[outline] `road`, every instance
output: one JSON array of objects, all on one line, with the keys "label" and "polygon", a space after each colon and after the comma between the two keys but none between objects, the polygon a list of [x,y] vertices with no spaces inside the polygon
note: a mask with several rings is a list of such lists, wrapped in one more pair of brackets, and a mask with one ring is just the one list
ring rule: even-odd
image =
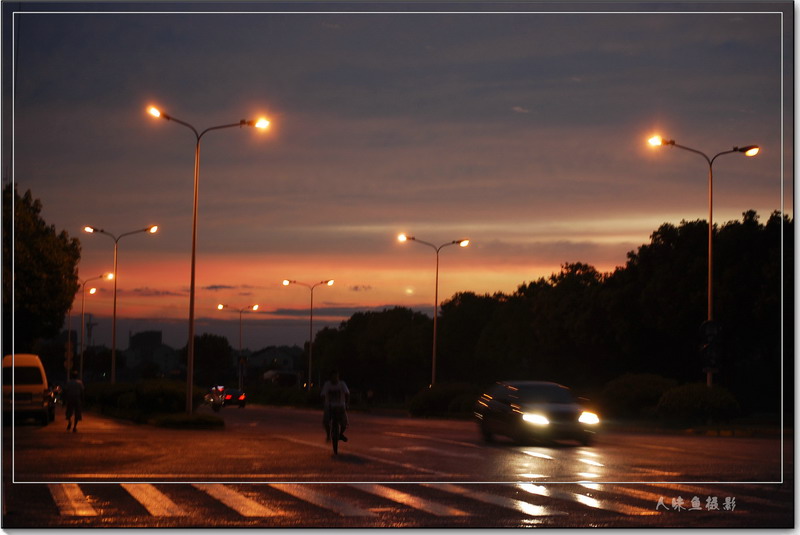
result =
[{"label": "road", "polygon": [[220,413],[226,424],[223,430],[174,430],[134,424],[89,414],[78,433],[66,433],[62,408],[55,423],[42,427],[27,422],[3,428],[3,527],[487,527],[793,527],[793,442],[777,438],[745,438],[611,432],[601,434],[593,446],[561,445],[522,446],[500,440],[493,444],[483,444],[472,422],[414,419],[352,413],[349,440],[335,457],[324,439],[320,411],[248,405],[245,409],[225,408]]}]

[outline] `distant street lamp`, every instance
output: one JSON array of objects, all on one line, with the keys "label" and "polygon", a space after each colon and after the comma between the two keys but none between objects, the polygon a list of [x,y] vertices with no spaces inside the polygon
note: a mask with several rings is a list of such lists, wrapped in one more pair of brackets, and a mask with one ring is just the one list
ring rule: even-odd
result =
[{"label": "distant street lamp", "polygon": [[189,128],[194,134],[196,138],[194,174],[194,186],[193,209],[190,289],[189,320],[189,337],[187,345],[187,376],[186,409],[187,414],[192,414],[192,396],[194,365],[194,319],[195,297],[196,249],[197,233],[198,199],[200,154],[200,145],[201,139],[207,132],[234,127],[250,126],[264,130],[268,128],[271,123],[266,119],[262,118],[254,121],[241,119],[238,123],[228,124],[210,127],[200,132],[192,125],[160,111],[156,108],[151,106],[148,111],[152,116],[174,122]]},{"label": "distant street lamp", "polygon": [[[114,279],[114,273],[106,273],[106,274],[84,280],[79,282],[82,290],[81,317],[80,355],[80,360],[79,375],[81,380],[83,380],[84,346],[85,316],[86,283],[95,280],[103,279],[110,280]],[[93,295],[96,291],[96,288],[90,288],[89,293]]]},{"label": "distant street lamp", "polygon": [[117,274],[118,244],[120,239],[126,236],[139,233],[148,233],[152,234],[156,233],[158,229],[158,225],[151,225],[149,227],[128,232],[122,234],[117,237],[113,234],[102,229],[90,226],[85,226],[84,231],[88,233],[98,233],[106,235],[114,241],[114,255],[113,278],[114,282],[113,295],[112,332],[112,347],[111,370],[111,383],[114,384],[116,376],[116,320],[117,298]]},{"label": "distant street lamp", "polygon": [[[656,147],[667,145],[683,149],[701,156],[705,159],[708,164],[708,207],[709,211],[708,224],[708,258],[707,321],[706,325],[711,328],[714,316],[713,311],[713,194],[713,164],[717,157],[727,154],[738,153],[743,153],[749,157],[757,155],[761,149],[756,145],[750,145],[743,147],[734,147],[730,150],[720,152],[710,158],[704,153],[698,150],[678,144],[673,140],[666,140],[657,135],[650,138],[648,141],[651,146]],[[707,375],[707,385],[711,388],[713,380],[712,377],[713,371],[709,366],[706,373]]]},{"label": "distant street lamp", "polygon": [[[237,364],[239,384],[239,390],[243,390],[243,384],[242,361],[241,363],[243,349],[242,334],[242,323],[243,325],[242,316],[244,311],[247,310],[257,311],[259,307],[258,303],[238,309],[239,315],[239,357],[237,360]],[[231,308],[230,306],[223,304],[218,304],[216,309],[221,310],[227,308]]]},{"label": "distant street lamp", "polygon": [[397,239],[402,243],[411,240],[426,245],[434,249],[436,256],[435,294],[435,299],[433,319],[433,333],[431,386],[435,385],[436,374],[437,338],[437,321],[439,305],[438,296],[439,264],[439,252],[444,247],[457,244],[461,247],[466,247],[471,243],[469,239],[454,240],[443,244],[437,247],[431,243],[420,240],[412,236],[408,236],[404,234],[400,234]]},{"label": "distant street lamp", "polygon": [[308,353],[308,390],[311,390],[312,378],[312,358],[313,336],[313,296],[314,288],[321,285],[333,286],[335,280],[324,280],[312,285],[294,280],[289,280],[287,279],[283,281],[283,285],[287,286],[291,284],[296,284],[304,286],[310,289],[311,298],[310,299],[310,311]]}]

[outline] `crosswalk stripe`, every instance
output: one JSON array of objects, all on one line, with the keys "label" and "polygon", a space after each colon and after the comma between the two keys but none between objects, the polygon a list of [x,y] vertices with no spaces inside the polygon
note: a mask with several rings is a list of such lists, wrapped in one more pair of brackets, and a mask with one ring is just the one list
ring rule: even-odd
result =
[{"label": "crosswalk stripe", "polygon": [[332,497],[310,489],[307,485],[291,484],[271,484],[272,487],[289,494],[297,498],[334,512],[342,516],[374,516],[371,511],[365,510],[341,501]]},{"label": "crosswalk stripe", "polygon": [[550,516],[565,515],[568,513],[555,510],[550,507],[536,505],[528,502],[491,494],[481,491],[452,484],[426,483],[420,485],[463,496],[468,498],[520,512],[530,516]]},{"label": "crosswalk stripe", "polygon": [[351,484],[351,486],[358,489],[408,506],[438,516],[469,516],[469,513],[459,509],[434,502],[402,492],[398,490],[381,485],[373,484]]},{"label": "crosswalk stripe", "polygon": [[64,484],[48,484],[48,488],[62,516],[95,516],[98,514],[89,503],[77,484],[70,483]]},{"label": "crosswalk stripe", "polygon": [[526,492],[541,496],[554,498],[584,505],[595,509],[599,509],[611,511],[633,516],[655,515],[659,514],[658,511],[623,504],[607,500],[600,500],[585,495],[539,485],[531,484],[518,484],[517,487]]},{"label": "crosswalk stripe", "polygon": [[147,509],[150,514],[154,516],[185,516],[189,514],[176,504],[168,497],[151,484],[128,483],[124,483],[120,485],[134,498]]},{"label": "crosswalk stripe", "polygon": [[208,494],[243,516],[250,517],[273,516],[277,515],[278,513],[222,484],[192,484],[192,486]]}]

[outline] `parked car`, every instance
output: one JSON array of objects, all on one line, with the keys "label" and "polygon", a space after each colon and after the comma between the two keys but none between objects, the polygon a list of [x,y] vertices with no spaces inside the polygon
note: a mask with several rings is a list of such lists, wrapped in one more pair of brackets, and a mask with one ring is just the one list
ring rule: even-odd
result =
[{"label": "parked car", "polygon": [[38,419],[41,424],[46,425],[55,419],[55,398],[53,392],[49,388],[45,370],[38,356],[31,354],[5,355],[2,362],[3,406],[4,420],[10,422],[11,413],[15,414],[17,419],[32,417]]},{"label": "parked car", "polygon": [[246,404],[246,396],[244,392],[240,390],[236,389],[225,389],[223,395],[223,406],[233,405],[237,405],[241,408],[244,408]]},{"label": "parked car", "polygon": [[481,434],[487,442],[492,440],[495,434],[509,437],[518,442],[524,443],[534,440],[548,441],[565,440],[576,440],[585,445],[589,445],[594,437],[600,422],[598,415],[594,412],[585,409],[577,400],[570,389],[557,383],[536,381],[503,381],[497,383],[480,396],[474,408],[474,414]]}]

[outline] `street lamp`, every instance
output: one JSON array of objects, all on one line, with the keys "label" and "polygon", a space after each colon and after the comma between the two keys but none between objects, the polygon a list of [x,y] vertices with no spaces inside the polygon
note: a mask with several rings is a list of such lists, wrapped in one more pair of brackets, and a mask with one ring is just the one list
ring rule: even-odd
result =
[{"label": "street lamp", "polygon": [[435,385],[436,375],[437,336],[437,325],[438,309],[439,305],[438,298],[439,262],[439,253],[442,248],[452,245],[458,245],[463,248],[469,246],[470,239],[460,239],[447,242],[437,247],[431,243],[420,240],[412,236],[408,236],[405,234],[400,234],[397,239],[402,243],[411,240],[426,245],[434,249],[436,256],[435,294],[433,321],[433,330],[431,386]]},{"label": "street lamp", "polygon": [[[647,141],[652,147],[658,147],[666,145],[676,147],[702,156],[708,164],[708,208],[709,212],[708,223],[708,259],[707,320],[706,325],[709,330],[713,329],[713,254],[713,164],[717,157],[727,154],[742,153],[749,157],[753,157],[759,153],[760,147],[756,145],[750,145],[742,147],[734,147],[730,150],[720,152],[710,158],[704,153],[698,150],[678,144],[673,140],[666,140],[657,134]],[[707,385],[711,388],[713,370],[709,367],[707,371]]]},{"label": "street lamp", "polygon": [[[80,285],[82,289],[81,318],[80,354],[80,364],[79,375],[81,380],[83,380],[84,347],[85,315],[86,282],[87,283],[91,281],[100,279],[111,280],[115,278],[113,273],[108,273],[95,277],[89,278],[83,281],[80,281]],[[96,292],[97,288],[90,288],[89,292],[92,296]]]},{"label": "street lamp", "polygon": [[[237,360],[238,365],[239,391],[243,390],[243,384],[242,361],[241,363],[243,349],[242,336],[242,316],[244,311],[247,310],[257,311],[259,307],[258,303],[238,309],[239,313],[239,357]],[[225,308],[230,308],[230,305],[218,304],[216,309],[221,310]]]},{"label": "street lamp", "polygon": [[313,336],[313,292],[316,287],[322,285],[332,286],[334,283],[334,279],[324,280],[312,285],[294,280],[285,279],[282,284],[285,286],[292,284],[296,284],[304,286],[310,289],[310,315],[309,328],[308,371],[308,390],[311,390],[312,376],[311,374],[312,370],[312,358]]},{"label": "street lamp", "polygon": [[194,358],[194,319],[195,297],[196,249],[197,233],[198,199],[200,155],[200,145],[201,139],[207,132],[234,127],[250,126],[264,130],[268,128],[271,123],[266,119],[262,118],[254,121],[241,119],[238,123],[228,124],[210,127],[200,132],[192,125],[167,114],[152,106],[147,111],[152,116],[175,122],[188,128],[193,132],[196,138],[194,174],[194,186],[193,209],[190,289],[189,320],[189,337],[187,345],[187,376],[186,409],[187,414],[192,414],[192,397]]},{"label": "street lamp", "polygon": [[111,238],[114,242],[114,255],[113,278],[114,282],[113,295],[112,334],[112,349],[111,372],[111,383],[115,384],[116,358],[116,320],[117,298],[117,276],[118,243],[121,238],[130,235],[140,233],[148,233],[152,234],[156,233],[158,229],[158,225],[152,225],[148,227],[124,233],[118,236],[99,228],[88,226],[84,226],[84,231],[88,233],[98,233],[103,234]]}]

